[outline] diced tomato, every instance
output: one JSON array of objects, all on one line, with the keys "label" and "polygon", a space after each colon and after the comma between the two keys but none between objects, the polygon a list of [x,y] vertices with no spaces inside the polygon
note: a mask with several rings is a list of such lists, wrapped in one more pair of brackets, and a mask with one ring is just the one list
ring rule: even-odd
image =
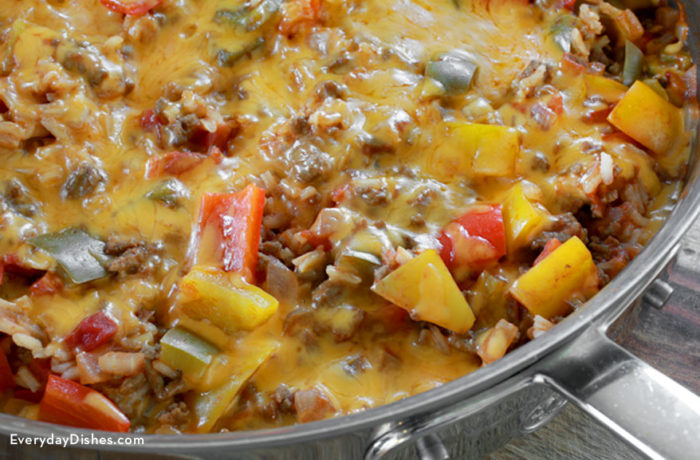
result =
[{"label": "diced tomato", "polygon": [[27,401],[35,404],[40,402],[44,394],[43,389],[35,392],[25,389],[18,389],[13,392],[13,397]]},{"label": "diced tomato", "polygon": [[163,0],[99,0],[103,5],[109,9],[115,12],[128,15],[141,15],[146,13],[153,8],[159,5]]},{"label": "diced tomato", "polygon": [[119,432],[128,432],[130,425],[130,421],[110,400],[101,393],[75,382],[50,374],[43,398],[40,403],[39,418],[43,421],[82,428]]},{"label": "diced tomato", "polygon": [[523,114],[527,114],[530,110],[530,104],[521,102],[513,101],[512,103],[511,101],[511,106],[516,110]]},{"label": "diced tomato", "polygon": [[85,351],[91,351],[95,349],[112,338],[117,333],[118,327],[117,323],[104,312],[98,312],[82,320],[78,325],[64,340],[65,343],[74,348],[80,348]]},{"label": "diced tomato", "polygon": [[6,254],[0,257],[0,285],[4,282],[6,274],[10,273],[26,278],[31,281],[39,277],[45,272],[41,270],[26,266],[22,262],[16,254]]},{"label": "diced tomato", "polygon": [[229,140],[230,140],[234,133],[233,126],[229,123],[223,123],[218,125],[216,131],[212,133],[208,131],[205,135],[203,144],[206,152],[210,151],[213,147],[217,147],[220,151],[225,152],[227,149]]},{"label": "diced tomato", "polygon": [[[241,272],[244,278],[252,284],[255,280],[255,276],[265,198],[265,191],[250,183],[246,188],[236,193],[222,194],[206,193],[202,198],[199,220],[199,236],[196,259],[196,263],[213,259],[222,265],[224,270],[229,271]],[[207,238],[207,242],[203,243],[202,238]],[[208,240],[214,238],[213,244]]]},{"label": "diced tomato", "polygon": [[562,8],[564,8],[572,11],[574,8],[577,0],[562,0]]},{"label": "diced tomato", "polygon": [[614,106],[610,106],[605,108],[591,111],[585,113],[582,118],[584,122],[591,123],[605,123],[611,111],[613,110]]},{"label": "diced tomato", "polygon": [[63,280],[52,272],[46,272],[42,277],[30,286],[30,293],[35,296],[48,295],[54,294],[60,291],[63,287]]},{"label": "diced tomato", "polygon": [[26,266],[19,258],[16,254],[6,254],[2,257],[1,261],[3,269],[3,277],[5,272],[9,272],[26,278],[35,278],[41,276],[44,272],[41,270]]},{"label": "diced tomato", "polygon": [[327,417],[336,411],[334,406],[325,393],[315,388],[308,390],[300,390],[294,393],[294,405],[297,418],[301,423],[305,423],[320,420]]},{"label": "diced tomato", "polygon": [[669,96],[671,102],[674,103],[681,104],[685,98],[686,90],[686,82],[683,76],[679,74],[674,71],[667,71],[665,74],[667,82],[666,91]]},{"label": "diced tomato", "polygon": [[449,268],[480,268],[487,264],[495,261],[506,254],[505,229],[500,205],[479,205],[474,207],[462,216],[449,224],[442,230],[438,238],[442,246],[441,251],[441,257]]},{"label": "diced tomato", "polygon": [[547,103],[547,107],[551,110],[558,115],[562,114],[564,106],[563,105],[563,98],[561,92],[557,92],[550,97]]},{"label": "diced tomato", "polygon": [[562,242],[556,238],[552,238],[546,243],[542,251],[538,256],[533,263],[533,266],[537,265],[541,261],[562,244]]},{"label": "diced tomato", "polygon": [[192,152],[172,151],[149,159],[146,165],[146,178],[150,179],[158,177],[165,174],[177,176],[186,172],[194,168],[204,161],[207,157],[202,154]]},{"label": "diced tomato", "polygon": [[160,125],[166,124],[152,109],[148,109],[143,112],[140,119],[140,124],[141,128],[147,131],[152,131],[156,129]]},{"label": "diced tomato", "polygon": [[[656,33],[645,30],[644,34],[635,42],[639,49],[645,52],[646,55],[650,51],[646,49],[649,42],[653,40],[656,36]],[[652,54],[654,53],[649,53]]]},{"label": "diced tomato", "polygon": [[225,122],[218,125],[214,132],[209,132],[200,124],[190,136],[186,144],[188,149],[196,152],[200,152],[206,154],[211,153],[214,148],[224,152],[227,150],[229,141],[237,132],[234,128],[236,125],[232,122]]},{"label": "diced tomato", "polygon": [[331,193],[331,198],[333,202],[337,204],[342,202],[350,196],[352,192],[352,186],[349,184],[345,184],[335,188]]},{"label": "diced tomato", "polygon": [[0,393],[13,388],[15,385],[13,374],[6,355],[2,349],[0,349]]},{"label": "diced tomato", "polygon": [[531,109],[530,114],[534,121],[539,125],[541,129],[546,130],[550,129],[556,120],[556,116],[555,112],[546,105],[542,103],[536,103]]},{"label": "diced tomato", "polygon": [[391,304],[387,304],[371,314],[376,318],[384,327],[388,332],[395,332],[404,327],[406,324],[410,314],[404,309]]},{"label": "diced tomato", "polygon": [[41,385],[45,384],[51,371],[51,358],[35,358],[30,361],[28,367],[31,372]]},{"label": "diced tomato", "polygon": [[304,230],[299,233],[306,239],[309,244],[316,248],[317,247],[323,247],[324,250],[328,251],[332,248],[332,244],[328,237],[320,235],[310,230]]},{"label": "diced tomato", "polygon": [[584,61],[577,57],[569,53],[565,53],[560,63],[562,70],[572,74],[581,74],[587,72],[587,67]]},{"label": "diced tomato", "polygon": [[278,29],[281,34],[287,36],[292,36],[305,26],[312,26],[320,22],[321,16],[321,0],[293,0],[285,4],[282,10],[282,19],[278,25]]}]

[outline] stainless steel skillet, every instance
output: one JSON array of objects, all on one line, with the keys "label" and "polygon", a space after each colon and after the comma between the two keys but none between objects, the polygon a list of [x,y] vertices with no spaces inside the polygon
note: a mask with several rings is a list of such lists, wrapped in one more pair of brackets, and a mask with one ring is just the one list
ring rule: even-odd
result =
[{"label": "stainless steel skillet", "polygon": [[[269,430],[202,435],[148,435],[143,445],[134,445],[135,434],[115,434],[61,427],[0,414],[0,446],[13,457],[57,456],[61,458],[102,458],[109,450],[147,457],[173,456],[186,458],[368,458],[419,456],[423,458],[445,458],[452,452],[454,456],[480,457],[516,436],[537,429],[568,401],[574,403],[642,453],[653,458],[689,458],[700,453],[700,398],[618,346],[606,334],[611,324],[632,308],[650,286],[656,295],[664,293],[653,281],[675,254],[681,237],[700,214],[700,152],[697,143],[682,198],[668,220],[643,251],[607,286],[585,306],[546,334],[510,353],[495,363],[431,391],[391,404],[356,414],[320,422]],[[62,447],[10,446],[11,436],[50,436],[54,435],[76,440],[101,436],[102,445]],[[689,41],[695,62],[700,62],[700,0],[682,0],[690,30]]]}]

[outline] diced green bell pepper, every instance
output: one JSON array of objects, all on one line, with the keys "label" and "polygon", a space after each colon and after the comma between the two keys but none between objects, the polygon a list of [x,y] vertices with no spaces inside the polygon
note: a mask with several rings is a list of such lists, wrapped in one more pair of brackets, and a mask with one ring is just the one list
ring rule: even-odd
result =
[{"label": "diced green bell pepper", "polygon": [[246,31],[254,31],[269,21],[272,17],[279,9],[283,0],[263,0],[254,5],[247,5],[237,9],[221,9],[217,11],[214,17],[214,21],[219,24],[223,24],[242,29]]},{"label": "diced green bell pepper", "polygon": [[439,83],[448,95],[462,94],[468,91],[478,68],[477,64],[472,61],[469,57],[462,52],[458,51],[453,51],[448,53],[443,54],[432,60],[426,65],[425,76]]},{"label": "diced green bell pepper", "polygon": [[158,184],[150,191],[146,195],[147,198],[161,203],[166,206],[172,208],[176,208],[180,206],[183,199],[187,198],[189,194],[187,189],[183,183],[176,179],[172,178]]},{"label": "diced green bell pepper", "polygon": [[104,253],[105,243],[82,230],[77,228],[69,228],[57,233],[47,233],[30,239],[29,243],[50,253],[73,283],[79,284],[103,278],[108,274],[104,266],[111,258]]},{"label": "diced green bell pepper", "polygon": [[638,47],[628,40],[625,42],[625,55],[622,78],[625,85],[629,86],[641,77],[644,63],[644,54]]},{"label": "diced green bell pepper", "polygon": [[176,327],[169,330],[162,338],[160,342],[161,346],[160,360],[171,367],[182,371],[186,378],[197,379],[201,377],[213,358],[219,351],[217,348],[198,336],[182,328]]}]

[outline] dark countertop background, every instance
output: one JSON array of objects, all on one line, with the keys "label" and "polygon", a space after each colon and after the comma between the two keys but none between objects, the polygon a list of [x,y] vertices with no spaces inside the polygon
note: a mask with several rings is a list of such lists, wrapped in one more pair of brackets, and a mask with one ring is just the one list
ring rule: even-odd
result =
[{"label": "dark countertop background", "polygon": [[[614,338],[619,343],[657,369],[694,392],[700,395],[700,220],[698,220],[684,239],[676,259],[663,271],[661,278],[673,285],[674,293],[660,310],[642,303],[632,321]],[[514,440],[488,457],[492,459],[617,459],[638,459],[645,458],[611,434],[594,420],[569,403],[550,423],[534,433]],[[700,458],[700,453],[688,453],[688,458]]]}]

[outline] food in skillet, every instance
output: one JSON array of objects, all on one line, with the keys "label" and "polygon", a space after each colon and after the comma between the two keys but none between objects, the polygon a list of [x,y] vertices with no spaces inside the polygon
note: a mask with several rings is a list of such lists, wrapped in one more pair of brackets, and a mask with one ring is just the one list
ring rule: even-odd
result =
[{"label": "food in skillet", "polygon": [[0,407],[4,412],[61,424],[105,430],[168,433],[251,429],[318,420],[387,403],[433,388],[501,358],[510,349],[539,336],[583,304],[623,268],[662,223],[681,188],[696,114],[696,71],[685,46],[687,31],[678,11],[656,1],[392,0],[23,0],[0,4],[0,185],[1,199],[0,236]]}]

